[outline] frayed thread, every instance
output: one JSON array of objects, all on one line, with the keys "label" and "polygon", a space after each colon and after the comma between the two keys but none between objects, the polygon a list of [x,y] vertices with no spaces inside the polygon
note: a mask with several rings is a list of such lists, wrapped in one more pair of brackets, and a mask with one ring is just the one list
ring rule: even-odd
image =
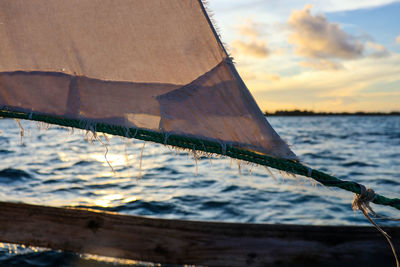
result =
[{"label": "frayed thread", "polygon": [[389,244],[392,250],[395,259],[396,265],[398,267],[399,267],[399,263],[395,249],[391,241],[391,237],[384,231],[383,231],[381,227],[376,224],[369,215],[370,212],[373,216],[377,216],[374,210],[370,207],[370,202],[374,200],[376,196],[374,190],[370,189],[371,188],[366,189],[365,186],[360,184],[360,194],[356,194],[353,200],[352,205],[353,210],[360,210],[372,225],[385,237]]},{"label": "frayed thread", "polygon": [[36,125],[39,131],[44,131],[42,130],[47,131],[51,126],[51,124],[42,122],[37,121],[39,122],[36,122]]},{"label": "frayed thread", "polygon": [[146,142],[143,142],[143,146],[141,150],[139,165],[139,171],[138,178],[141,179],[142,177],[142,165],[143,155],[145,147]]},{"label": "frayed thread", "polygon": [[228,48],[228,46],[224,41],[223,43],[222,38],[220,32],[221,32],[217,22],[216,21],[214,17],[214,12],[210,9],[209,5],[208,0],[198,0],[200,1],[206,15],[217,39],[217,40],[225,53],[226,53],[227,57],[231,63],[233,63],[232,58],[227,48]]},{"label": "frayed thread", "polygon": [[243,161],[239,160],[237,161],[238,171],[239,176],[242,176],[242,162]]},{"label": "frayed thread", "polygon": [[111,169],[114,174],[116,174],[115,170],[114,169],[109,161],[107,157],[107,155],[109,151],[108,147],[109,141],[108,137],[104,134],[103,135],[107,143],[107,144],[102,141],[100,137],[96,134],[96,140],[100,142],[104,147],[106,151],[105,152],[104,157],[108,165]]},{"label": "frayed thread", "polygon": [[267,172],[275,181],[275,182],[279,182],[278,181],[276,177],[272,172],[267,166],[264,166]]},{"label": "frayed thread", "polygon": [[20,129],[20,142],[22,146],[23,143],[23,138],[25,134],[25,131],[19,119],[14,119],[17,123]]},{"label": "frayed thread", "polygon": [[196,178],[198,174],[198,162],[199,156],[198,156],[196,151],[195,148],[193,148],[192,153],[195,163],[195,174]]}]

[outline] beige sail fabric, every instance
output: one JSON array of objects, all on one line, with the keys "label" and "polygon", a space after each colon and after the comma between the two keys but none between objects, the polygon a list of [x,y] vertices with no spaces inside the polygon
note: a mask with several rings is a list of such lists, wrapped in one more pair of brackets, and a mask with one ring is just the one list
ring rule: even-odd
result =
[{"label": "beige sail fabric", "polygon": [[294,159],[295,156],[267,122],[234,68],[213,29],[200,1],[195,0],[1,0],[0,5],[0,106],[8,109],[128,127],[134,127],[195,137],[206,140],[213,140],[226,144],[232,144],[277,157]]}]

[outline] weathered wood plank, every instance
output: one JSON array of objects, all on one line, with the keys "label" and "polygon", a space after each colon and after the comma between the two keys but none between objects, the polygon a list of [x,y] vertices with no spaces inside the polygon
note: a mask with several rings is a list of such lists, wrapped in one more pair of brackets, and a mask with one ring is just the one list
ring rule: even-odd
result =
[{"label": "weathered wood plank", "polygon": [[[211,266],[270,266],[276,264],[280,266],[304,265],[349,266],[359,266],[365,264],[373,267],[375,262],[381,266],[391,266],[394,262],[389,246],[381,235],[373,227],[279,225],[224,223],[155,219],[77,209],[59,208],[0,202],[0,241],[5,242],[51,248],[75,252],[93,254],[161,263],[192,264]],[[396,248],[400,245],[400,227],[386,227],[385,230],[391,235]]]}]

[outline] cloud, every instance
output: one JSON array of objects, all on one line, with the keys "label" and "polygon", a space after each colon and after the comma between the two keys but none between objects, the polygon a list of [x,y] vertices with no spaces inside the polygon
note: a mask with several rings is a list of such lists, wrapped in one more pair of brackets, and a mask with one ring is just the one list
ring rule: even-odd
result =
[{"label": "cloud", "polygon": [[241,71],[240,77],[241,76],[243,80],[248,81],[255,80],[257,79],[257,75],[255,73],[247,71]]},{"label": "cloud", "polygon": [[260,38],[261,35],[263,35],[263,27],[264,29],[265,25],[259,23],[255,23],[253,20],[249,19],[248,18],[244,24],[237,27],[237,31],[240,35],[249,37],[255,39]]},{"label": "cloud", "polygon": [[267,45],[267,42],[261,38],[263,25],[255,22],[248,18],[244,24],[237,27],[237,31],[239,35],[243,36],[243,39],[238,39],[232,42],[231,47],[234,54],[251,56],[257,58],[264,58],[268,57],[271,52]]},{"label": "cloud", "polygon": [[390,55],[389,51],[382,45],[377,43],[369,42],[366,43],[367,48],[369,48],[370,52],[369,56],[371,57],[378,58],[382,57],[386,57]]},{"label": "cloud", "polygon": [[[273,8],[274,12],[281,15],[286,14],[287,10],[291,10],[297,7],[300,1],[286,0],[275,1],[257,0],[214,0],[208,1],[213,11],[214,9],[217,15],[220,12],[225,14],[239,10],[242,12],[249,12],[260,11],[264,12],[269,11]],[[328,12],[332,12],[356,10],[370,8],[378,7],[394,3],[400,1],[396,0],[332,0],[318,1],[312,0],[313,3],[318,11]],[[267,4],[272,2],[272,6]]]},{"label": "cloud", "polygon": [[323,71],[303,71],[299,73],[281,77],[279,82],[265,84],[265,81],[254,81],[250,84],[249,88],[257,100],[263,110],[268,109],[296,108],[331,111],[334,110],[341,111],[348,110],[346,111],[366,110],[375,111],[379,110],[384,111],[399,110],[400,97],[400,93],[398,89],[400,85],[400,54],[392,53],[384,58],[379,58],[365,57],[359,60],[342,62],[344,69],[339,69],[334,73]]},{"label": "cloud", "polygon": [[300,62],[300,66],[310,68],[317,70],[336,70],[343,69],[343,65],[334,61],[333,61],[326,59],[322,59],[320,60],[314,60],[304,61]]},{"label": "cloud", "polygon": [[232,51],[233,49],[234,54],[241,54],[250,56],[258,58],[267,58],[270,53],[269,48],[268,50],[266,41],[253,40],[249,41],[235,40],[231,45]]},{"label": "cloud", "polygon": [[400,44],[400,35],[398,36],[397,36],[396,40],[397,44]]},{"label": "cloud", "polygon": [[292,32],[288,39],[289,43],[295,46],[295,53],[302,56],[313,60],[307,65],[314,66],[318,65],[326,67],[330,65],[335,69],[339,64],[331,60],[336,59],[346,59],[344,60],[362,58],[365,46],[354,37],[342,30],[339,24],[329,22],[324,15],[320,14],[316,15],[312,15],[310,11],[312,6],[307,4],[303,10],[296,10],[292,12],[288,20],[288,24]]},{"label": "cloud", "polygon": [[258,72],[254,72],[245,68],[246,69],[241,69],[241,76],[246,82],[255,81],[269,81],[276,82],[280,80],[282,78],[278,75],[273,73],[266,73]]},{"label": "cloud", "polygon": [[268,80],[274,81],[278,81],[280,80],[280,76],[279,76],[276,74],[268,74],[264,77]]},{"label": "cloud", "polygon": [[398,0],[362,0],[364,1],[356,0],[330,0],[326,1],[314,1],[317,8],[326,12],[331,12],[346,11],[363,9],[370,8],[374,8],[398,2]]}]

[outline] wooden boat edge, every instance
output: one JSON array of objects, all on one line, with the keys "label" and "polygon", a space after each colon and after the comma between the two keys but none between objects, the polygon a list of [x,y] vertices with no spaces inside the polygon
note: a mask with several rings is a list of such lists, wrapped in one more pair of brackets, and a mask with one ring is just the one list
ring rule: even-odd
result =
[{"label": "wooden boat edge", "polygon": [[[283,225],[190,221],[152,218],[70,208],[59,208],[17,203],[0,202],[0,241],[4,242],[28,245],[81,253],[85,253],[151,262],[175,264],[194,264],[210,266],[245,266],[302,265],[339,264],[343,266],[359,265],[363,260],[370,265],[373,260],[380,264],[393,264],[393,256],[389,247],[382,235],[373,228],[366,226],[323,226]],[[383,227],[391,236],[396,247],[400,246],[400,227]]]}]

